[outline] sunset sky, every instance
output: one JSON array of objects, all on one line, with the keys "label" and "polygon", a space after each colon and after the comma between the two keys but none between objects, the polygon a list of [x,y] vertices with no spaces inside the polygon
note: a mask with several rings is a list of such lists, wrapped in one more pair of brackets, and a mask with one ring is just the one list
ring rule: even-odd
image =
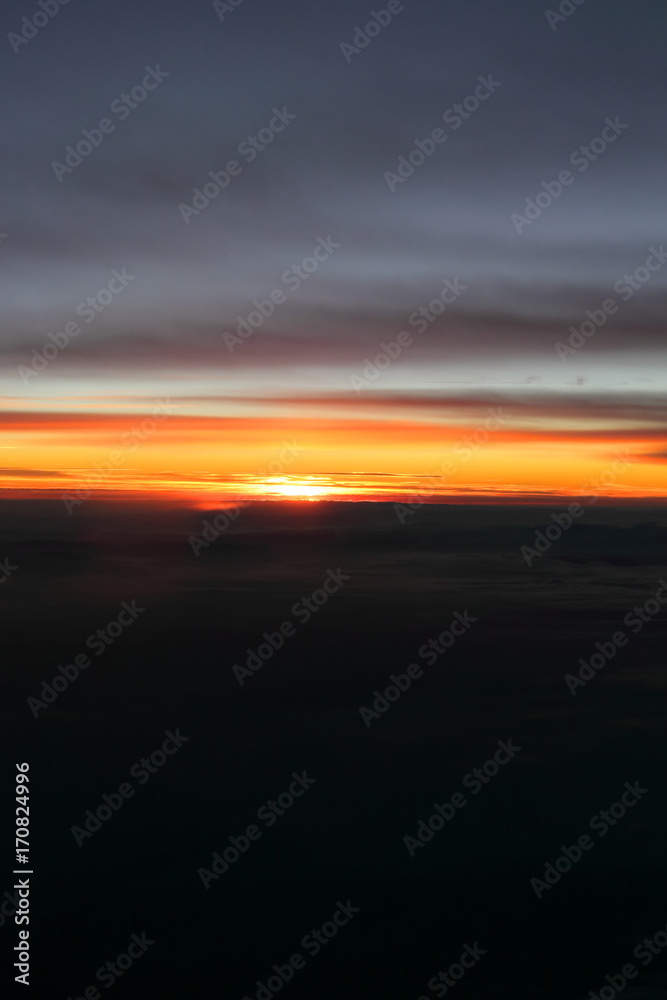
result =
[{"label": "sunset sky", "polygon": [[[211,507],[233,496],[380,499],[546,501],[596,491],[607,497],[653,499],[667,495],[664,321],[667,292],[663,126],[653,94],[656,75],[664,76],[664,12],[647,4],[640,60],[634,4],[585,4],[552,31],[541,5],[477,0],[483,35],[463,4],[413,0],[356,54],[341,49],[370,18],[368,6],[348,0],[332,5],[242,3],[221,19],[211,4],[181,6],[143,2],[129,32],[109,4],[67,5],[18,52],[5,44],[0,102],[12,100],[2,138],[5,180],[0,219],[0,299],[2,303],[0,483],[12,496],[57,496],[77,490],[157,494]],[[78,165],[62,170],[67,151],[105,119],[113,124]],[[239,166],[223,191],[192,213],[194,195],[234,159]],[[447,138],[397,182],[399,163],[440,128]],[[603,321],[574,351],[558,350],[587,319]],[[158,84],[131,108],[121,102],[153,69]],[[481,87],[480,78],[494,84],[470,114],[450,110]],[[271,312],[245,340],[236,329],[258,306]],[[25,4],[2,16],[6,35],[19,29]],[[566,171],[573,177],[553,199],[544,188]],[[526,223],[515,223],[541,191],[540,207]],[[263,129],[271,142],[247,143]],[[81,330],[67,344],[67,323]]]},{"label": "sunset sky", "polygon": [[[79,997],[127,972],[124,996],[267,998],[341,1000],[357,982],[368,997],[420,997],[467,976],[461,995],[492,1000],[605,996],[646,943],[664,938],[665,755],[664,729],[667,515],[667,259],[666,0],[11,0],[0,10],[0,587],[3,610],[2,728],[32,777],[39,886],[29,958],[38,995]],[[667,997],[667,965],[638,963],[627,996]],[[17,948],[7,890],[0,915]],[[128,939],[151,945],[136,967]],[[347,928],[332,917],[340,906],[358,914]],[[642,787],[626,820],[628,789]]]}]

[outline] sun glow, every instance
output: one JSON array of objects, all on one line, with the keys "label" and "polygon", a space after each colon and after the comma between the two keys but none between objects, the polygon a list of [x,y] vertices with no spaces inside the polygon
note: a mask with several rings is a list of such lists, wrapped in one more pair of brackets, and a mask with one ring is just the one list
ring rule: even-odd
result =
[{"label": "sun glow", "polygon": [[432,502],[552,502],[580,497],[596,489],[605,501],[614,502],[628,498],[650,500],[667,496],[667,463],[661,450],[664,434],[651,408],[641,427],[633,410],[625,425],[603,430],[594,414],[587,426],[573,428],[559,412],[535,430],[521,414],[478,442],[474,423],[419,420],[335,420],[192,416],[172,415],[135,448],[129,436],[140,415],[7,410],[2,414],[4,448],[18,453],[0,467],[0,487],[6,496],[56,498],[75,513],[90,496],[111,499],[142,494],[164,498],[181,497],[210,510],[249,501],[380,501],[418,504]]},{"label": "sun glow", "polygon": [[296,499],[315,500],[337,493],[337,488],[327,483],[317,482],[316,477],[285,477],[273,477],[253,484],[252,491],[265,497],[287,497]]},{"label": "sun glow", "polygon": [[328,493],[325,487],[315,486],[304,486],[297,484],[288,484],[280,486],[274,488],[273,492],[277,493],[283,496],[300,497],[311,499]]}]

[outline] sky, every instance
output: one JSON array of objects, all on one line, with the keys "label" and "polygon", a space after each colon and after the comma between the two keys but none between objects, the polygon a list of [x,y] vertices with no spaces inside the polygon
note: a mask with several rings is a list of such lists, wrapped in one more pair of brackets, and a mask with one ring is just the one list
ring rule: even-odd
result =
[{"label": "sky", "polygon": [[640,9],[617,0],[545,7],[530,0],[407,0],[373,7],[359,0],[333,4],[241,2],[68,2],[47,18],[36,4],[22,0],[3,10],[0,104],[7,124],[2,133],[0,225],[0,485],[12,496],[157,495],[213,507],[236,496],[309,498],[555,502],[597,489],[603,498],[654,500],[667,494],[664,321],[667,292],[664,167],[664,3],[645,0]]}]

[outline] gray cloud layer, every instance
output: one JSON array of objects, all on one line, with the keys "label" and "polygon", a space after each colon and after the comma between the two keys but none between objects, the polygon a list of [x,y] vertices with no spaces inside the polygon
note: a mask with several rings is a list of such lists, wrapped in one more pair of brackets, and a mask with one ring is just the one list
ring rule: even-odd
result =
[{"label": "gray cloud layer", "polygon": [[[215,364],[221,333],[282,283],[283,272],[311,253],[317,238],[330,236],[342,246],[285,302],[238,357],[224,356],[224,365],[353,362],[359,351],[404,327],[407,315],[436,295],[445,276],[459,276],[470,288],[451,308],[452,318],[432,325],[418,350],[436,357],[445,343],[458,354],[539,352],[611,295],[615,281],[644,264],[650,246],[659,247],[667,202],[663,180],[665,140],[658,113],[665,90],[662,3],[646,1],[639,12],[617,0],[585,5],[552,32],[541,6],[524,0],[478,2],[472,17],[469,2],[412,2],[348,65],[340,49],[368,19],[369,7],[358,0],[323,7],[300,0],[289,6],[246,0],[221,22],[210,4],[193,6],[183,2],[68,5],[16,55],[6,41],[0,89],[10,123],[0,139],[5,191],[0,227],[9,237],[0,248],[5,360],[10,364],[73,316],[78,303],[105,285],[113,268],[128,267],[136,280],[70,350],[67,365],[154,366],[156,356],[168,363]],[[592,350],[617,352],[662,346],[667,286],[667,265],[622,306]],[[489,74],[502,85],[457,129],[444,125],[448,140],[392,194],[383,175],[442,123],[442,113],[469,94]],[[177,207],[235,156],[243,170],[208,208],[186,226]],[[61,184],[50,165],[107,115],[117,127]],[[520,236],[509,218],[568,166],[576,179]],[[237,154],[238,143],[268,124],[275,106],[298,116],[251,164]],[[606,117],[617,117],[629,126],[582,174],[570,162],[570,153],[600,134]],[[157,63],[170,76],[122,121],[108,109]],[[16,30],[33,5],[25,2],[3,14],[5,34]]]}]

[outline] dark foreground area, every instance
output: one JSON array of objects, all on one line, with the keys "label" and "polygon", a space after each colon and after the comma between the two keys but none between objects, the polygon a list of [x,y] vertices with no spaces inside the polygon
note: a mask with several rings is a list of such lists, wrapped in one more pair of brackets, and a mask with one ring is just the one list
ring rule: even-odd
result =
[{"label": "dark foreground area", "polygon": [[130,997],[329,998],[550,998],[667,997],[665,634],[666,608],[656,596],[667,573],[667,520],[663,509],[592,508],[528,565],[520,550],[552,521],[550,508],[426,506],[400,524],[391,504],[255,504],[195,556],[187,537],[202,534],[206,511],[90,502],[70,516],[57,501],[1,504],[0,555],[12,568],[0,588],[3,623],[4,844],[0,928],[6,981],[18,932],[12,918],[14,762],[29,761],[31,842],[30,950],[32,995],[55,997]]}]

